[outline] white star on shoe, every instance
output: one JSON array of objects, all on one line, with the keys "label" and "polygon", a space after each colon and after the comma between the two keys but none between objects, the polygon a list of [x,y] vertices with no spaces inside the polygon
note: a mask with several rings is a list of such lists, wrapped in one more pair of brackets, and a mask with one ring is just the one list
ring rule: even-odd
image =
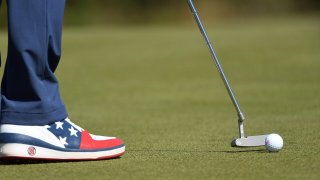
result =
[{"label": "white star on shoe", "polygon": [[72,127],[68,129],[70,132],[70,136],[71,136],[75,135],[73,136],[78,137],[77,134],[78,131],[76,130],[71,126]]},{"label": "white star on shoe", "polygon": [[61,122],[55,122],[56,126],[56,129],[62,129],[63,131],[63,126],[61,126],[65,123]]},{"label": "white star on shoe", "polygon": [[60,142],[64,145],[68,145],[67,141],[67,137],[65,137],[63,138],[59,136],[59,138]]}]

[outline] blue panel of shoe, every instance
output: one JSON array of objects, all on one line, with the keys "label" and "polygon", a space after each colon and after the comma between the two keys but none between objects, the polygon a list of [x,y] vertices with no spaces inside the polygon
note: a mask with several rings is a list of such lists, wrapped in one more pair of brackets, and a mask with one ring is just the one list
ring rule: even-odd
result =
[{"label": "blue panel of shoe", "polygon": [[54,134],[66,148],[74,149],[78,149],[80,148],[81,140],[81,132],[76,128],[66,121],[61,121],[54,123],[49,126],[48,125],[48,130]]}]

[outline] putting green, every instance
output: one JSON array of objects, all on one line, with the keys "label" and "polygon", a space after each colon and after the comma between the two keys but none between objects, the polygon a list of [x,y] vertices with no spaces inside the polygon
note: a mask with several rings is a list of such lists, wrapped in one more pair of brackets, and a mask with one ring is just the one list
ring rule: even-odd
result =
[{"label": "putting green", "polygon": [[[122,158],[113,160],[89,162],[22,164],[0,164],[0,179],[72,179],[230,179],[320,179],[319,135],[320,117],[320,19],[313,17],[299,18],[264,19],[222,23],[209,27],[208,31],[223,66],[247,119],[245,128],[248,135],[255,135],[275,132],[281,134],[285,142],[284,149],[278,153],[268,153],[263,148],[236,149],[229,146],[232,138],[238,135],[236,114],[203,40],[195,24],[189,26],[111,27],[79,28],[66,28],[64,33],[63,56],[57,75],[60,81],[61,92],[73,121],[96,134],[120,136],[126,143],[127,152]],[[1,36],[3,50],[3,32]]]}]

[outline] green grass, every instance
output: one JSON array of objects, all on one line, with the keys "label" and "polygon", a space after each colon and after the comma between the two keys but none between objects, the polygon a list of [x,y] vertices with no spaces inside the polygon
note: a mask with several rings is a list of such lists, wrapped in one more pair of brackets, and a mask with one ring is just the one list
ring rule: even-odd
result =
[{"label": "green grass", "polygon": [[[320,18],[307,18],[268,19],[225,23],[207,28],[213,40],[218,55],[233,87],[247,118],[246,127],[247,134],[252,135],[275,132],[283,136],[285,143],[284,149],[278,153],[268,153],[261,148],[239,149],[230,148],[230,139],[237,136],[237,117],[218,74],[211,60],[207,49],[195,25],[171,27],[154,26],[146,27],[122,27],[66,28],[64,32],[63,57],[57,75],[60,81],[61,92],[69,111],[72,120],[94,133],[119,136],[126,142],[127,152],[122,158],[108,161],[12,165],[0,164],[0,179],[115,179],[320,179],[320,137]],[[2,49],[4,45],[2,32]]]}]

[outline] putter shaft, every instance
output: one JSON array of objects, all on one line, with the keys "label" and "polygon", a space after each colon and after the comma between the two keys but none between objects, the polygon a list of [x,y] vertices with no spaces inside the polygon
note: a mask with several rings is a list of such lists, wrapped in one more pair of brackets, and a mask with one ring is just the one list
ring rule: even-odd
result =
[{"label": "putter shaft", "polygon": [[215,64],[223,81],[226,88],[234,106],[238,114],[239,132],[240,138],[244,138],[245,137],[244,128],[244,122],[245,118],[244,115],[241,110],[238,102],[235,96],[222,67],[220,63],[212,45],[205,29],[203,25],[196,9],[194,5],[192,0],[187,0],[189,7],[193,14],[199,28],[204,38],[209,49]]}]

